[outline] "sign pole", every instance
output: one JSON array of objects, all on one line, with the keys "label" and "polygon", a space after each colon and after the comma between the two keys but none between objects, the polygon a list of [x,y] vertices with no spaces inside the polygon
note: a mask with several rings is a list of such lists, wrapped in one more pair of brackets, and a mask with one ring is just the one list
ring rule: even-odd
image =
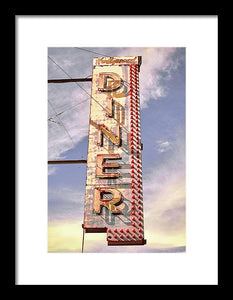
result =
[{"label": "sign pole", "polygon": [[82,243],[82,254],[84,250],[84,240],[85,232],[85,228],[83,228],[83,232]]}]

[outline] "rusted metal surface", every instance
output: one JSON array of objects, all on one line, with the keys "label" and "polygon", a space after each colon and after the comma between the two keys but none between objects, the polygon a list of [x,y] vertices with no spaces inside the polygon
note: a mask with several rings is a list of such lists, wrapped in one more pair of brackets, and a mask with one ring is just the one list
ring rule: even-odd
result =
[{"label": "rusted metal surface", "polygon": [[140,56],[132,56],[130,57],[110,57],[94,58],[93,63],[92,86],[89,129],[89,136],[87,166],[86,187],[83,228],[88,232],[107,232],[107,237],[108,245],[144,245],[146,242],[144,238],[144,225],[143,202],[142,178],[140,116],[139,81],[139,69],[142,61]]}]

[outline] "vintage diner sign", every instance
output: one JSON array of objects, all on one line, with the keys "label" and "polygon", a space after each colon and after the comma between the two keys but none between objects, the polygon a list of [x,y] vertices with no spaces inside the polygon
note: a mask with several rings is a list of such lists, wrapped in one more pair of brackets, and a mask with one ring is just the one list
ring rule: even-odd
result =
[{"label": "vintage diner sign", "polygon": [[144,238],[143,190],[142,187],[142,161],[141,153],[142,149],[140,125],[139,71],[142,61],[141,56],[131,56],[129,57],[102,57],[93,59],[93,66],[91,100],[89,130],[89,138],[87,163],[86,186],[83,229],[87,232],[106,232],[108,245],[144,245],[146,242]]}]

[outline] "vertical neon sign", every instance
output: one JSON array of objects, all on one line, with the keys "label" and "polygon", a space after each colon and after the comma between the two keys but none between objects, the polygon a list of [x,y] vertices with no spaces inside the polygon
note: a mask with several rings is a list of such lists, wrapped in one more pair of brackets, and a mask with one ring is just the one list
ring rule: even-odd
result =
[{"label": "vertical neon sign", "polygon": [[147,242],[144,238],[144,223],[142,177],[142,160],[141,153],[142,149],[140,123],[139,73],[142,59],[141,56],[132,56],[130,57],[112,57],[94,58],[93,63],[92,85],[88,151],[87,164],[86,187],[83,228],[87,232],[107,232],[107,239],[108,245],[143,245]]}]

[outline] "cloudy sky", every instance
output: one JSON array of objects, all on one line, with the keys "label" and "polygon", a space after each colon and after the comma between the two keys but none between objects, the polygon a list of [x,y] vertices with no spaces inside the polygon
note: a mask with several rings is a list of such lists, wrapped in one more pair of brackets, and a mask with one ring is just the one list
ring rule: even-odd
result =
[{"label": "cloudy sky", "polygon": [[[86,234],[84,252],[176,252],[185,251],[185,155],[185,48],[67,48],[48,48],[48,79],[91,77],[93,57],[142,55],[142,64],[140,72],[141,128],[143,148],[142,152],[144,205],[145,219],[145,237],[147,244],[143,246],[115,246],[107,247],[106,234]],[[84,205],[86,171],[86,165],[72,165],[49,165],[48,173],[48,252],[80,252],[82,241],[82,229]],[[86,159],[87,152],[91,82],[77,83],[48,84],[48,159]]]}]

